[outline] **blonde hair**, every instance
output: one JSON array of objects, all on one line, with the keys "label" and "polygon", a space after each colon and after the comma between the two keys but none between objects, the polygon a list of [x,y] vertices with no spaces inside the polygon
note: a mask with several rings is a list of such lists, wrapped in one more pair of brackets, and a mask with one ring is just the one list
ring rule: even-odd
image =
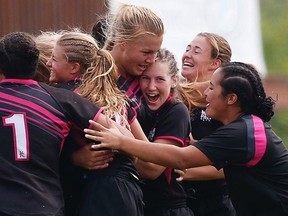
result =
[{"label": "blonde hair", "polygon": [[68,62],[79,62],[83,76],[83,81],[77,90],[78,94],[86,98],[91,102],[100,107],[102,107],[106,115],[110,118],[114,119],[119,118],[120,122],[117,122],[124,126],[129,127],[127,119],[127,114],[126,110],[128,97],[118,88],[116,84],[118,76],[117,68],[111,55],[108,51],[99,48],[96,42],[92,36],[81,32],[70,32],[62,35],[60,39],[57,42],[64,50]]},{"label": "blonde hair", "polygon": [[44,82],[48,84],[49,84],[50,70],[46,65],[48,61],[52,54],[53,49],[56,43],[56,42],[62,34],[64,32],[60,31],[56,32],[48,31],[46,31],[34,37],[37,47],[40,51],[39,58],[38,66],[36,70],[36,73],[33,79],[40,82]]},{"label": "blonde hair", "polygon": [[115,14],[110,14],[107,16],[106,27],[106,40],[104,48],[108,50],[111,50],[115,44],[124,43],[128,42],[142,35],[147,34],[158,36],[162,36],[164,33],[164,25],[160,17],[156,15],[153,11],[145,7],[138,6],[125,4],[120,5],[120,6]]},{"label": "blonde hair", "polygon": [[196,35],[202,37],[206,38],[212,47],[211,56],[214,59],[220,59],[222,64],[225,63],[230,62],[231,60],[232,53],[231,48],[229,44],[226,39],[219,35],[212,33],[204,32],[202,32]]},{"label": "blonde hair", "polygon": [[[204,107],[206,106],[206,102],[205,98],[207,97],[203,93],[207,86],[208,88],[209,80],[206,81],[200,82],[194,81],[196,82],[187,82],[187,81],[180,83],[181,88],[184,90],[180,92],[180,94],[182,99],[186,106],[188,107],[189,111],[191,111],[196,107]],[[221,64],[226,63],[231,61],[232,52],[229,44],[226,39],[219,35],[212,33],[204,32],[200,33],[196,35],[207,39],[211,46],[212,47],[211,56],[212,59],[219,59],[221,60]]]},{"label": "blonde hair", "polygon": [[206,82],[188,82],[180,83],[180,91],[178,91],[182,101],[187,107],[189,111],[191,111],[196,107],[205,107],[206,105],[206,97],[203,92],[205,90],[209,83],[209,81],[204,81]]}]

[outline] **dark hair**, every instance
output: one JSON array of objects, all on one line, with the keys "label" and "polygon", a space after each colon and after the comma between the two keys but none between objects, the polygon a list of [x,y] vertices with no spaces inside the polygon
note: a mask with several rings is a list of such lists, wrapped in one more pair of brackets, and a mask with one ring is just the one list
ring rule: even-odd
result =
[{"label": "dark hair", "polygon": [[229,63],[223,64],[220,68],[223,77],[220,83],[223,89],[221,93],[225,96],[230,93],[235,93],[238,97],[241,109],[245,114],[253,114],[261,118],[263,121],[268,122],[274,114],[273,107],[274,109],[275,101],[271,97],[267,97],[263,86],[262,81],[256,69],[251,65],[239,62],[233,62]]},{"label": "dark hair", "polygon": [[19,79],[27,78],[31,78],[34,76],[36,69],[38,63],[39,51],[36,46],[35,42],[29,34],[22,32],[14,32],[8,34],[1,38],[0,43],[0,67],[3,73],[6,78],[21,78]]},{"label": "dark hair", "polygon": [[96,41],[99,47],[99,48],[103,48],[104,45],[106,40],[105,31],[107,27],[106,23],[104,22],[107,21],[103,18],[99,20],[97,21],[99,22],[96,22],[92,29],[91,36],[92,34],[92,36]]}]

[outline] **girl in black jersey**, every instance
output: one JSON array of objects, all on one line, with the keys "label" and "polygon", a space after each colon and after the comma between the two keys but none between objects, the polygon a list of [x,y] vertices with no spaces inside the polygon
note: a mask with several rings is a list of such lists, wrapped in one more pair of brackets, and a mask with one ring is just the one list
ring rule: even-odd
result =
[{"label": "girl in black jersey", "polygon": [[33,39],[27,34],[20,32],[14,32],[4,36],[0,40],[0,73],[3,79],[0,83],[0,135],[1,139],[0,154],[0,159],[1,163],[0,170],[0,215],[23,215],[64,216],[64,206],[62,190],[59,180],[59,158],[65,139],[72,130],[76,133],[81,133],[81,128],[85,128],[90,126],[88,120],[93,119],[102,124],[107,124],[105,116],[101,113],[101,109],[73,92],[62,89],[55,88],[32,80],[34,76],[38,61],[39,52]]},{"label": "girl in black jersey", "polygon": [[[64,84],[69,88],[74,87],[76,92],[98,106],[102,107],[104,114],[126,128],[137,128],[141,130],[133,109],[127,109],[128,103],[128,99],[126,95],[116,87],[117,74],[117,70],[112,57],[108,51],[99,48],[96,42],[91,35],[79,32],[66,32],[57,41],[51,58],[47,64],[51,66],[52,77],[54,82],[64,81],[61,87],[63,88]],[[138,174],[133,163],[133,158],[125,154],[115,153],[113,159],[107,168],[101,170],[89,171],[80,170],[79,175],[85,176],[84,187],[83,191],[80,186],[81,180],[77,182],[69,181],[70,176],[68,170],[75,169],[78,167],[67,164],[62,169],[63,185],[66,202],[66,212],[70,215],[112,215],[117,215],[115,214],[137,216],[143,214],[142,193],[137,183],[138,179]],[[81,149],[81,141],[76,137],[70,137],[70,142],[78,143],[78,147],[74,146],[75,153],[71,147],[64,149],[68,157],[63,157],[64,163],[71,158],[79,165],[79,157],[74,157]],[[81,202],[79,212],[76,211],[80,201]],[[80,76],[82,82],[78,82]],[[135,138],[143,138],[136,136],[134,132]]]},{"label": "girl in black jersey", "polygon": [[[116,12],[115,14],[109,14],[106,31],[103,32],[107,38],[107,40],[103,48],[109,51],[113,58],[117,67],[118,72],[117,81],[117,85],[121,90],[125,91],[127,96],[131,99],[130,105],[138,112],[141,106],[141,98],[143,97],[139,87],[138,77],[147,67],[153,63],[157,52],[159,49],[163,40],[164,28],[161,18],[148,8],[139,6],[122,4]],[[75,154],[73,154],[73,160],[80,166],[91,169],[96,169],[94,162],[98,158],[92,156],[91,150],[84,147]],[[122,205],[119,199],[115,195],[115,200],[119,202],[119,204],[115,204],[110,213],[119,215],[121,214],[120,209],[124,209],[127,205]],[[113,92],[106,97],[106,106],[108,110],[114,107],[116,102],[111,101],[115,95],[114,96]],[[132,210],[140,207],[142,203],[135,205],[135,201],[131,202],[130,210],[122,213],[124,215],[133,215]],[[104,90],[97,88],[100,92],[105,92],[106,88],[105,83],[99,83],[98,87],[103,86]],[[130,126],[132,131],[138,133],[138,129],[135,130],[131,124]],[[130,197],[122,195],[123,199],[127,199]],[[143,136],[139,129],[139,135],[135,136]],[[105,80],[103,76],[98,79],[100,80]],[[112,204],[108,202],[105,204],[111,206]],[[105,103],[100,100],[96,102]],[[103,196],[108,193],[103,192]],[[106,202],[102,200],[100,204]],[[103,211],[108,208],[103,207]],[[103,55],[106,54],[103,50]],[[107,165],[107,160],[104,164]],[[118,163],[113,162],[114,165]],[[109,167],[112,166],[110,162]],[[90,191],[86,192],[91,194]],[[133,121],[135,124],[137,121]],[[98,187],[100,188],[100,183]]]},{"label": "girl in black jersey", "polygon": [[[138,116],[141,115],[142,105],[142,100],[143,96],[139,86],[139,77],[146,68],[154,62],[157,52],[160,48],[163,40],[164,26],[161,18],[148,8],[129,4],[121,4],[115,14],[110,12],[107,19],[99,21],[102,22],[101,33],[106,39],[103,49],[108,50],[112,56],[117,67],[118,73],[117,84],[118,88],[124,91],[129,98],[129,103],[136,111]],[[88,169],[93,169],[102,168],[107,165],[107,161],[101,162],[97,157],[93,157],[93,153],[88,149],[82,148],[82,154],[79,150],[78,159],[82,161],[79,165]],[[93,32],[94,35],[99,33]]]},{"label": "girl in black jersey", "polygon": [[160,164],[164,166],[176,167],[181,169],[206,165],[212,165],[219,169],[223,168],[233,204],[238,216],[269,216],[273,215],[282,216],[288,215],[288,151],[281,140],[265,122],[269,121],[274,114],[273,110],[274,102],[272,98],[266,96],[261,79],[255,68],[247,64],[236,62],[232,62],[223,65],[213,73],[209,86],[205,91],[207,106],[206,112],[208,116],[223,123],[223,126],[217,129],[210,135],[185,148],[180,148],[171,145],[153,144],[127,137],[118,132],[112,125],[109,130],[94,122],[94,130],[85,129],[86,137],[95,140],[103,142],[94,148],[108,147],[121,150],[145,160]]},{"label": "girl in black jersey", "polygon": [[[74,31],[62,31],[54,35],[46,35],[46,37],[51,36],[55,40],[53,49],[50,57],[46,63],[46,65],[51,71],[49,81],[54,84],[55,87],[74,91],[81,83],[83,74],[87,71],[90,66],[90,63],[98,56],[93,53],[93,47],[96,44],[94,39],[90,35],[82,33],[79,29],[74,29]],[[65,203],[65,214],[72,216],[77,214],[78,208],[85,179],[85,170],[78,166],[74,165],[71,159],[72,152],[79,149],[79,142],[83,142],[75,139],[75,135],[71,134],[66,139],[60,158],[60,174]],[[101,161],[104,165],[112,159],[112,153],[107,153]],[[89,151],[98,160],[100,152],[93,152]],[[89,148],[88,144],[84,141],[84,148]],[[99,63],[99,67],[105,63]],[[44,33],[42,33],[42,37],[44,37]]]},{"label": "girl in black jersey", "polygon": [[109,14],[107,22],[106,31],[104,31],[106,38],[104,49],[109,50],[113,58],[118,69],[118,76],[117,85],[121,90],[125,91],[126,95],[131,99],[131,104],[135,109],[139,116],[142,106],[142,100],[143,96],[138,83],[139,76],[154,62],[157,52],[160,48],[163,40],[164,29],[164,25],[160,17],[147,7],[125,4],[121,4],[115,14]]},{"label": "girl in black jersey", "polygon": [[[159,49],[155,62],[145,71],[139,79],[140,87],[145,99],[142,115],[138,117],[139,122],[147,137],[152,143],[164,143],[168,145],[173,145],[181,147],[186,146],[189,141],[190,127],[189,114],[185,105],[177,98],[178,72],[176,61],[172,53],[165,49]],[[161,166],[138,159],[136,163],[136,167],[143,179],[142,189],[144,197],[145,206],[144,211],[146,216],[192,216],[193,212],[187,207],[186,200],[186,195],[182,183],[176,181],[176,174],[172,168]]]},{"label": "girl in black jersey", "polygon": [[[183,89],[183,100],[190,112],[191,126],[191,131],[193,139],[198,140],[203,138],[209,135],[216,129],[222,125],[222,123],[207,117],[205,113],[206,103],[204,92],[209,85],[209,81],[214,71],[224,63],[230,62],[231,56],[232,55],[229,43],[222,37],[213,33],[203,32],[198,34],[187,47],[182,57],[182,67],[181,74],[185,79],[180,84]],[[193,211],[196,216],[233,216],[236,214],[227,190],[227,185],[224,177],[223,169],[219,170],[219,171],[212,166],[206,166],[204,167],[200,167],[187,169],[186,172],[180,170],[176,170],[184,180],[185,189],[187,190],[188,197],[187,201],[189,206]]]}]

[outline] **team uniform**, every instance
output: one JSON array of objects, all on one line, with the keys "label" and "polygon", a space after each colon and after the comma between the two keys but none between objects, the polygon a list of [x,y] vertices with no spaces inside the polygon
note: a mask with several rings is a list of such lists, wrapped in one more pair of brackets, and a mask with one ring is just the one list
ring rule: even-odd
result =
[{"label": "team uniform", "polygon": [[0,84],[0,115],[2,120],[0,124],[1,149],[0,150],[0,215],[62,216],[64,205],[62,192],[59,175],[59,156],[65,140],[71,129],[83,129],[89,127],[88,119],[93,119],[96,121],[102,110],[75,93],[63,89],[59,89],[28,79],[23,80],[15,79],[5,79]]},{"label": "team uniform", "polygon": [[[108,167],[104,169],[88,172],[80,209],[80,216],[96,216],[100,215],[111,216],[119,215],[140,216],[144,215],[143,208],[143,195],[139,183],[139,177],[135,167],[133,159],[129,155],[117,152],[114,156]],[[136,118],[136,112],[132,109],[128,109],[127,112],[129,123],[132,123]],[[117,119],[113,119],[117,122],[120,123]]]},{"label": "team uniform", "polygon": [[117,85],[119,89],[125,91],[125,94],[129,97],[131,102],[131,106],[136,110],[138,116],[142,115],[143,109],[142,107],[143,103],[143,94],[140,88],[139,82],[139,78],[137,77],[133,78],[132,80],[128,80],[124,78],[124,77],[120,75],[117,81]]},{"label": "team uniform", "polygon": [[82,78],[80,77],[76,77],[78,78],[73,78],[73,79],[66,82],[61,83],[57,83],[55,86],[55,87],[60,88],[66,89],[72,91],[74,91],[82,82]]},{"label": "team uniform", "polygon": [[[83,139],[77,138],[77,136],[71,133],[65,140],[65,144],[61,153],[60,158],[60,178],[62,186],[64,198],[65,208],[65,215],[70,216],[77,215],[79,212],[79,205],[81,198],[82,191],[85,183],[86,171],[85,169],[78,166],[75,166],[71,160],[71,154],[75,151],[81,148],[81,143],[85,144],[85,142],[83,143]],[[55,87],[69,90],[74,91],[82,82],[82,77],[78,77],[70,80],[66,82],[56,84]]]},{"label": "team uniform", "polygon": [[[192,181],[184,181],[185,188],[187,192],[188,197],[187,201],[188,205],[192,210],[196,216],[232,216],[237,215],[231,201],[228,191],[226,180],[193,181]],[[205,112],[203,108],[196,108],[190,113],[191,119],[191,131],[192,135],[195,140],[199,140],[207,136],[211,133],[218,128],[223,125],[222,123],[214,120],[207,117]]]},{"label": "team uniform", "polygon": [[[71,162],[70,157],[71,153],[82,146],[74,135],[68,136],[67,143],[64,148],[61,156],[60,171],[65,201],[65,213],[70,216],[75,215],[92,215],[104,215],[106,216],[123,215],[139,216],[143,215],[143,197],[141,189],[138,184],[139,177],[133,162],[132,158],[127,155],[121,154],[115,154],[112,162],[110,162],[108,167],[104,169],[95,171],[86,171],[88,170],[76,166]],[[57,84],[56,87],[63,88],[73,91],[77,91],[76,88],[81,84],[82,80],[80,79],[74,79],[67,82]],[[130,124],[135,120],[136,116],[134,109],[127,109],[127,117]],[[117,118],[113,120],[117,122]]]},{"label": "team uniform", "polygon": [[224,168],[224,171],[230,195],[238,216],[269,216],[273,215],[282,216],[288,215],[288,152],[281,140],[261,119],[253,115],[246,115],[227,125],[220,127],[211,135],[198,141],[195,145],[200,150],[213,162],[214,166],[218,169]]},{"label": "team uniform", "polygon": [[[193,215],[193,212],[187,207],[186,200],[186,195],[182,183],[176,181],[177,175],[174,171],[174,169],[166,168],[164,172],[155,180],[143,180],[142,189],[144,197],[145,209],[145,215],[150,216],[181,216],[185,215],[186,216]],[[186,107],[183,103],[172,103],[170,96],[164,105],[163,104],[159,110],[155,111],[149,110],[148,106],[144,106],[144,115],[138,117],[139,122],[148,139],[152,142],[156,139],[177,140],[182,146],[186,146],[189,141],[190,126],[189,113]]]}]

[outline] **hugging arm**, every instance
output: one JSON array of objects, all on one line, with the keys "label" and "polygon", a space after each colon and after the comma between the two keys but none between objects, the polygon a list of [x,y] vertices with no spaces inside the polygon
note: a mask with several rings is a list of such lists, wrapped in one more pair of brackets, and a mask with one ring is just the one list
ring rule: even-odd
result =
[{"label": "hugging arm", "polygon": [[177,169],[174,171],[180,175],[181,176],[177,179],[180,181],[185,180],[199,181],[206,180],[210,180],[223,179],[225,178],[224,174],[223,169],[218,170],[213,166],[209,165],[207,166],[195,167],[183,170],[179,170]]},{"label": "hugging arm", "polygon": [[[72,162],[77,166],[87,169],[92,170],[96,170],[106,168],[113,159],[114,154],[113,154],[111,150],[98,150],[96,151],[90,147],[93,144],[86,144],[78,150],[74,151],[71,156]],[[115,128],[116,126],[121,132],[127,136],[134,137],[130,131],[111,120],[109,118],[102,114],[100,114],[96,121],[105,126],[107,126],[110,124],[115,124]]]},{"label": "hugging arm", "polygon": [[213,163],[200,150],[193,146],[189,146],[183,148],[172,145],[168,145],[155,143],[151,144],[150,142],[135,139],[122,134],[117,128],[117,127],[110,122],[108,122],[108,128],[105,127],[98,123],[91,120],[92,129],[85,129],[85,137],[94,141],[100,141],[101,144],[94,145],[91,147],[95,149],[104,148],[108,148],[120,150],[137,157],[140,159],[158,164],[167,167],[177,168],[181,169],[206,165],[210,165]]}]

